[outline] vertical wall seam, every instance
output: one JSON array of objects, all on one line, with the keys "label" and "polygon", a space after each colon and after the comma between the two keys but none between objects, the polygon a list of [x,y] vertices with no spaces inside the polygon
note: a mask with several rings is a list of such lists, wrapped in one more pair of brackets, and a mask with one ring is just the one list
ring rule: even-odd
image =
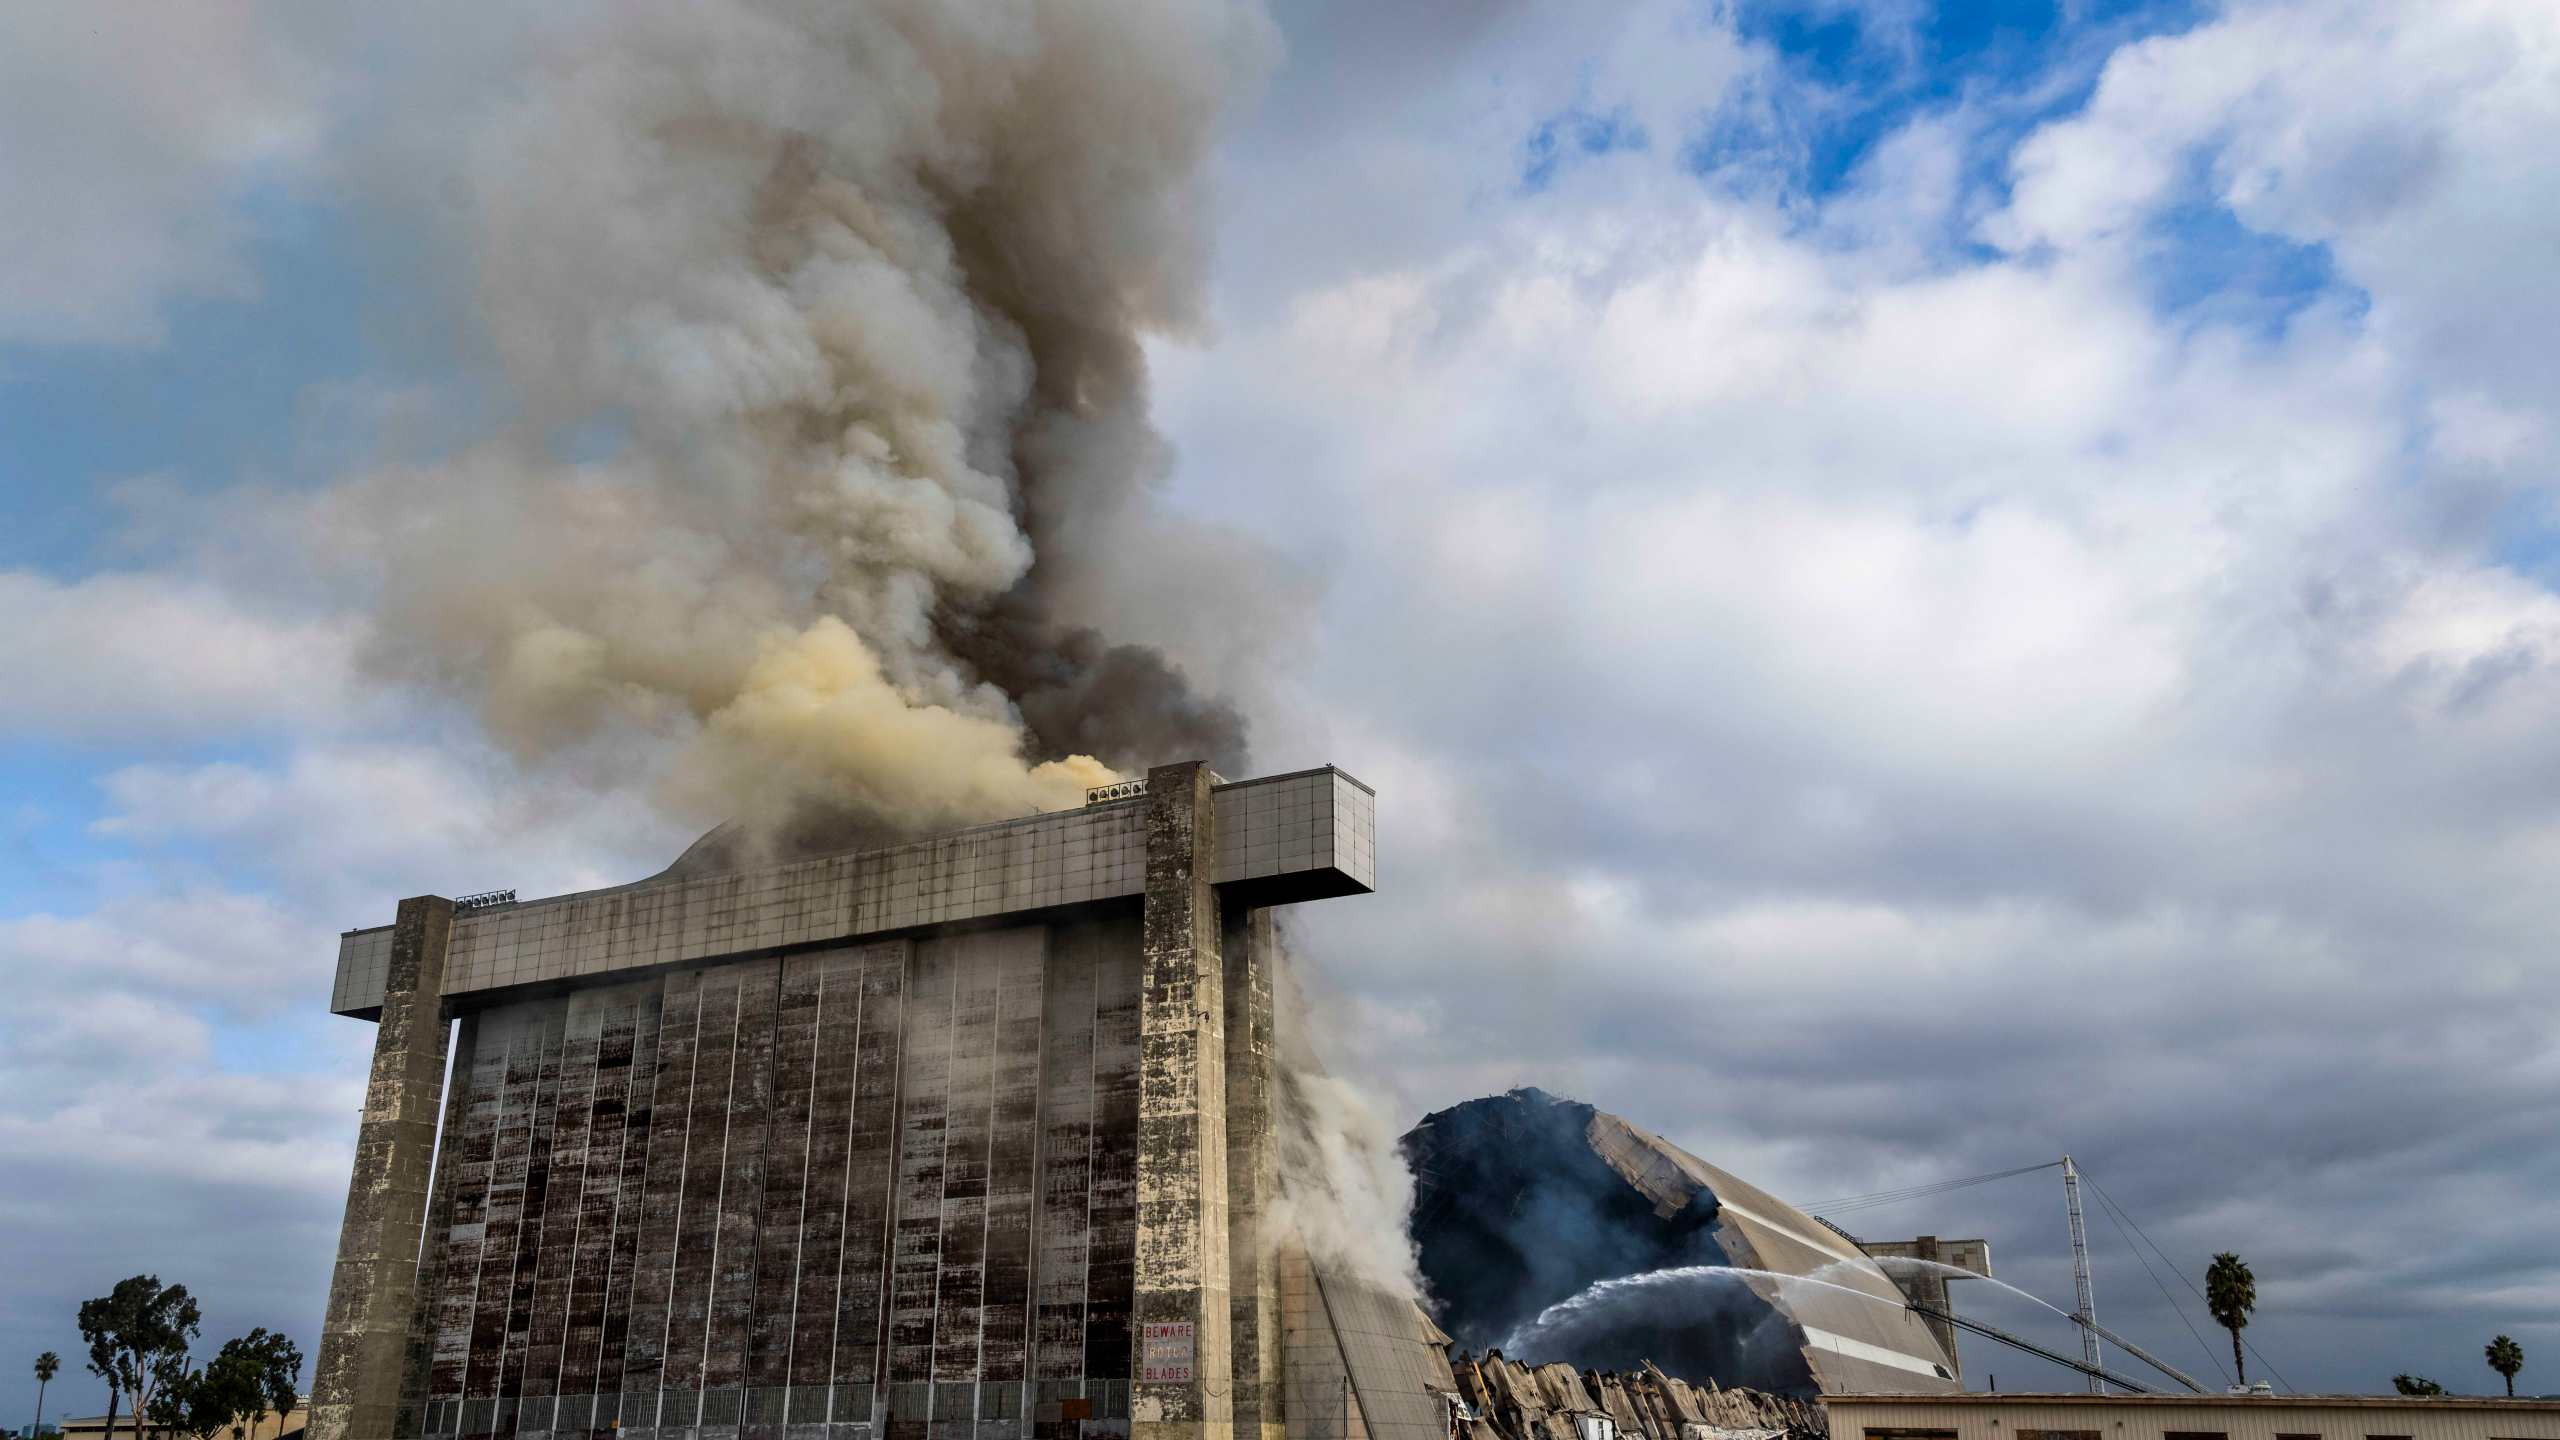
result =
[{"label": "vertical wall seam", "polygon": [[[799,1193],[798,1237],[793,1256],[793,1272],[790,1287],[783,1301],[789,1308],[791,1319],[784,1341],[782,1375],[784,1426],[790,1424],[790,1401],[795,1379],[802,1276],[805,1263],[810,1182],[815,1168],[812,1159],[817,1108],[819,1062],[824,1049],[828,971],[823,961],[815,958],[817,991],[810,1022],[811,1046],[807,1110],[804,1120],[803,1155]],[[778,1029],[781,1005],[778,979],[776,1012]]]},{"label": "vertical wall seam", "polygon": [[676,1190],[677,1206],[670,1232],[670,1259],[667,1302],[664,1307],[662,1338],[659,1348],[659,1377],[654,1392],[656,1398],[650,1429],[659,1429],[664,1417],[665,1373],[673,1326],[673,1292],[678,1278],[678,1269],[673,1262],[674,1249],[681,1240],[686,1188],[681,1181],[689,1162],[692,1127],[690,1123],[693,1095],[700,1071],[698,1060],[702,1011],[698,989],[693,1006],[693,1032],[690,1040],[685,1104],[687,1117],[684,1144],[679,1153]]},{"label": "vertical wall seam", "polygon": [[844,1382],[835,1374],[835,1362],[842,1331],[843,1277],[845,1260],[853,1245],[849,1229],[854,1151],[853,1139],[862,1096],[861,1048],[872,951],[858,951],[854,1025],[851,1031],[855,1053],[852,1065],[845,1125],[845,1175],[841,1190],[838,1226],[839,1238],[835,1285],[831,1288],[830,1337],[827,1353],[829,1397],[826,1414],[828,1424],[847,1423],[834,1415],[835,1389]]},{"label": "vertical wall seam", "polygon": [[[535,1255],[538,1262],[542,1217],[533,1213],[529,1195],[533,1152],[544,1106],[541,1071],[542,1047],[540,1026],[533,1029],[534,1060],[533,1099],[527,1115],[526,1139],[526,1179],[520,1187],[518,1204],[520,1215],[511,1265],[508,1303],[499,1334],[495,1405],[506,1404],[505,1385],[509,1346],[507,1336],[512,1331],[516,1314],[514,1297],[517,1277],[521,1274],[525,1261],[527,1220],[531,1222]],[[530,1343],[530,1316],[528,1312],[528,1350]],[[520,1417],[522,1396],[516,1397]],[[511,1428],[498,1426],[493,1422],[493,1431]],[[519,1372],[519,1392],[523,1373]],[[519,1357],[521,1367],[525,1357]]]},{"label": "vertical wall seam", "polygon": [[471,1306],[465,1318],[461,1374],[457,1386],[457,1402],[467,1402],[470,1398],[470,1357],[479,1309],[479,1300],[486,1271],[488,1206],[496,1181],[495,1151],[506,1121],[506,1088],[504,1082],[505,1067],[512,1058],[513,1037],[509,1037],[507,1049],[500,1059],[497,1084],[495,1088],[497,1114],[493,1119],[491,1131],[492,1159],[480,1192],[481,1238],[473,1266]]},{"label": "vertical wall seam", "polygon": [[[611,1324],[613,1295],[624,1197],[623,1177],[628,1173],[635,1094],[638,1088],[639,1027],[646,1005],[634,996],[631,1051],[627,1060],[621,1128],[622,1142],[616,1156],[613,1205],[607,1227],[605,1274],[602,1283],[594,1363],[589,1394],[602,1396],[605,1335]],[[616,1376],[617,1419],[622,1378]],[[590,1429],[596,1428],[591,1410]],[[654,1093],[654,1073],[649,1079]],[[646,1130],[641,1133],[645,1147]]]},{"label": "vertical wall seam", "polygon": [[1075,1348],[1078,1394],[1091,1399],[1090,1348],[1089,1342],[1092,1305],[1095,1243],[1093,1233],[1101,1125],[1101,1095],[1099,1086],[1103,992],[1101,955],[1093,953],[1087,957],[1090,962],[1090,991],[1092,1014],[1092,1041],[1088,1044],[1087,1089],[1091,1097],[1086,1127],[1086,1171],[1083,1309]]},{"label": "vertical wall seam", "polygon": [[1029,1206],[1026,1226],[1021,1392],[1025,1422],[1036,1424],[1040,1324],[1043,1238],[1046,1209],[1045,1141],[1051,1095],[1046,1064],[1049,1017],[1048,999],[1055,928],[1044,924],[1038,929],[1036,1011],[1033,1106],[1030,1119],[1031,1149]]},{"label": "vertical wall seam", "polygon": [[709,1360],[720,1294],[720,1262],[726,1187],[731,1172],[729,1138],[737,1103],[737,1068],[745,986],[743,982],[734,988],[729,1073],[721,1119],[722,1133],[718,1170],[719,1184],[715,1194],[712,1227],[712,1245],[705,1293],[701,1364],[696,1375],[696,1427],[700,1425],[703,1401],[709,1390]]},{"label": "vertical wall seam", "polygon": [[[597,1086],[601,1080],[602,1035],[599,1029],[597,1048],[591,1067],[583,1143],[576,1192],[578,1199],[570,1225],[568,1275],[562,1290],[560,1319],[562,1340],[554,1366],[551,1395],[555,1425],[561,1394],[561,1380],[565,1376],[569,1326],[574,1311],[579,1239],[583,1233],[585,1177],[592,1160],[594,1143],[593,1113]],[[570,1062],[570,1040],[567,1020],[568,1010],[576,1004],[574,998],[564,1003],[561,1089],[564,1100],[569,1093],[567,1068]],[[528,1333],[528,1366],[531,1360],[531,1329]],[[537,1264],[537,1301],[540,1269]]]},{"label": "vertical wall seam", "polygon": [[905,1083],[906,1037],[912,1021],[918,946],[914,941],[896,942],[898,953],[900,1010],[896,1038],[898,1053],[890,1067],[891,1089],[889,1141],[890,1157],[884,1168],[884,1223],[879,1241],[881,1256],[881,1301],[875,1308],[875,1346],[872,1377],[874,1417],[882,1413],[890,1369],[890,1274],[895,1258],[895,1237],[900,1214],[898,1177],[903,1166],[901,1137],[907,1097]]}]

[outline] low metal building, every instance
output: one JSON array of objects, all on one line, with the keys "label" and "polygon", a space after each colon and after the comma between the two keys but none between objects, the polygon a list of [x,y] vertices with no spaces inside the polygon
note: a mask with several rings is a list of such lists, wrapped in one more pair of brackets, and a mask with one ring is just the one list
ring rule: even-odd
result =
[{"label": "low metal building", "polygon": [[1872,1393],[1826,1395],[1832,1440],[2560,1440],[2560,1401],[2451,1396],[2424,1397],[2254,1394]]}]

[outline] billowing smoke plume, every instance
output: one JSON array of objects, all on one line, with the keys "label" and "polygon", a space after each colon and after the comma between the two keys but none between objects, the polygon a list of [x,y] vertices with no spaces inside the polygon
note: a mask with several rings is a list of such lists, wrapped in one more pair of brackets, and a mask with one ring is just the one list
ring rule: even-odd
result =
[{"label": "billowing smoke plume", "polygon": [[1316,1049],[1303,967],[1290,962],[1284,944],[1274,986],[1277,1047],[1275,1113],[1280,1182],[1268,1232],[1276,1243],[1301,1245],[1317,1267],[1420,1301],[1423,1286],[1408,1228],[1415,1194],[1413,1177],[1386,1113],[1361,1088],[1330,1073]]},{"label": "billowing smoke plume", "polygon": [[1147,418],[1143,337],[1196,329],[1202,261],[1200,166],[1223,110],[1257,79],[1273,48],[1268,18],[1239,0],[626,0],[568,42],[503,111],[480,119],[461,193],[472,210],[480,307],[521,419],[451,464],[374,476],[337,497],[330,538],[381,575],[379,658],[471,698],[499,739],[526,758],[647,755],[661,794],[690,818],[804,824],[813,812],[885,829],[940,826],[1068,804],[1121,767],[1186,756],[1239,767],[1244,730],[1233,708],[1195,694],[1170,659],[1096,633],[1093,596],[1110,566],[1146,564],[1147,505],[1168,464]]}]

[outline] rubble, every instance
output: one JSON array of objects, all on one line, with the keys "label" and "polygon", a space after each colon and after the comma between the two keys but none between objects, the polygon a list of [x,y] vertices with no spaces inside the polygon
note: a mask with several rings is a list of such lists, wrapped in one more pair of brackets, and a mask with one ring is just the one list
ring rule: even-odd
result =
[{"label": "rubble", "polygon": [[1462,1423],[1463,1440],[1582,1440],[1574,1416],[1598,1413],[1610,1417],[1621,1440],[1725,1440],[1744,1435],[1805,1440],[1827,1440],[1827,1424],[1820,1402],[1716,1385],[1693,1386],[1648,1363],[1634,1371],[1580,1371],[1562,1362],[1534,1365],[1510,1360],[1497,1350],[1478,1358],[1462,1350],[1451,1360],[1460,1395],[1476,1418]]}]

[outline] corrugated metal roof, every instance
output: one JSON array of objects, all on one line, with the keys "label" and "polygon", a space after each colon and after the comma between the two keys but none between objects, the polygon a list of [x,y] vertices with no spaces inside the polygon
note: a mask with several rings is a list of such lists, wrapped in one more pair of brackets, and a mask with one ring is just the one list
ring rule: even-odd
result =
[{"label": "corrugated metal roof", "polygon": [[1443,1347],[1447,1341],[1411,1298],[1351,1276],[1318,1268],[1314,1278],[1348,1367],[1355,1398],[1372,1440],[1445,1440],[1449,1429],[1446,1402],[1433,1392],[1454,1393],[1456,1386]]},{"label": "corrugated metal roof", "polygon": [[1851,1241],[1786,1203],[1613,1114],[1595,1111],[1587,1133],[1594,1150],[1664,1214],[1677,1213],[1704,1188],[1717,1202],[1715,1236],[1733,1265],[1824,1282],[1802,1285],[1749,1277],[1744,1282],[1774,1305],[1802,1334],[1805,1360],[1822,1391],[1958,1388],[1942,1348],[1888,1276]]}]

